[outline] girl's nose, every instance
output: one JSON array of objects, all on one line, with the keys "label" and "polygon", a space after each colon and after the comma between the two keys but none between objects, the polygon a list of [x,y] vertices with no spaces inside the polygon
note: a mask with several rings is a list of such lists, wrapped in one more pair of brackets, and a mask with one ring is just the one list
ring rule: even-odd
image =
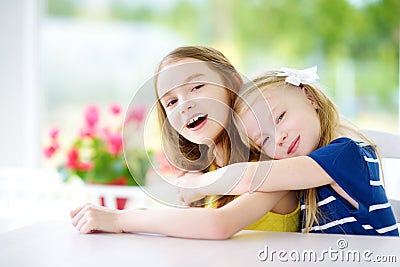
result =
[{"label": "girl's nose", "polygon": [[288,135],[286,131],[281,131],[283,132],[277,133],[276,138],[277,147],[278,146],[282,146],[284,142]]},{"label": "girl's nose", "polygon": [[180,113],[184,114],[187,111],[195,107],[195,102],[191,100],[186,100],[188,101],[183,102],[180,107]]}]

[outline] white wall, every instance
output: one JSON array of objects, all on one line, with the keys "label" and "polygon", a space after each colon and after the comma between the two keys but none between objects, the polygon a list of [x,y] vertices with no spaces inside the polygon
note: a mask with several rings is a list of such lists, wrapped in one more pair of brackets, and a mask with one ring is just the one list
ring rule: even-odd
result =
[{"label": "white wall", "polygon": [[38,64],[39,20],[43,9],[42,0],[0,0],[0,168],[8,167],[15,168],[30,168],[35,167],[39,164],[40,148],[39,131],[40,127],[39,122],[39,111],[41,94],[38,86],[39,82],[38,80],[39,68]]}]

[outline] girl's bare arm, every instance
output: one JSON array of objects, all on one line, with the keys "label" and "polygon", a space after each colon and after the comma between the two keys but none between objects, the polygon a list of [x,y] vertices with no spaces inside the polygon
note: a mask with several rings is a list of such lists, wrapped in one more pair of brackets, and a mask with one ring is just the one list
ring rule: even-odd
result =
[{"label": "girl's bare arm", "polygon": [[227,239],[236,233],[257,220],[272,209],[287,192],[281,192],[244,194],[223,207],[218,209],[190,208],[183,209],[179,208],[174,208],[149,210],[141,209],[119,211],[102,207],[87,204],[71,212],[72,223],[81,233],[90,233],[98,231],[115,232],[136,232],[153,233],[186,238],[209,239]]}]

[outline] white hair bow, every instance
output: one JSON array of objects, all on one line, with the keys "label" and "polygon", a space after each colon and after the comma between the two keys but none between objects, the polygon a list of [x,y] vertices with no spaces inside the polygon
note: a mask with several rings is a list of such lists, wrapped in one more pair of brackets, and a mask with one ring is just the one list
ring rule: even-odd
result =
[{"label": "white hair bow", "polygon": [[317,66],[316,66],[302,70],[300,70],[289,68],[283,67],[277,72],[276,76],[282,77],[287,76],[285,80],[285,82],[289,83],[293,85],[298,86],[301,84],[310,84],[316,81],[319,77],[317,73]]}]

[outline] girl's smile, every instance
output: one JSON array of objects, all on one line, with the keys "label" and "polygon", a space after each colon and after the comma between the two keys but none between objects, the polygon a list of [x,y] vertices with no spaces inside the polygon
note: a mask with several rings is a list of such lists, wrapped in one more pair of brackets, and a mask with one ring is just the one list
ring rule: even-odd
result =
[{"label": "girl's smile", "polygon": [[287,152],[288,156],[289,155],[296,152],[297,148],[299,147],[300,141],[300,136],[298,136],[291,144],[288,149]]},{"label": "girl's smile", "polygon": [[201,129],[207,122],[207,120],[208,114],[202,114],[198,115],[195,115],[186,123],[186,127],[191,130],[194,131]]}]

